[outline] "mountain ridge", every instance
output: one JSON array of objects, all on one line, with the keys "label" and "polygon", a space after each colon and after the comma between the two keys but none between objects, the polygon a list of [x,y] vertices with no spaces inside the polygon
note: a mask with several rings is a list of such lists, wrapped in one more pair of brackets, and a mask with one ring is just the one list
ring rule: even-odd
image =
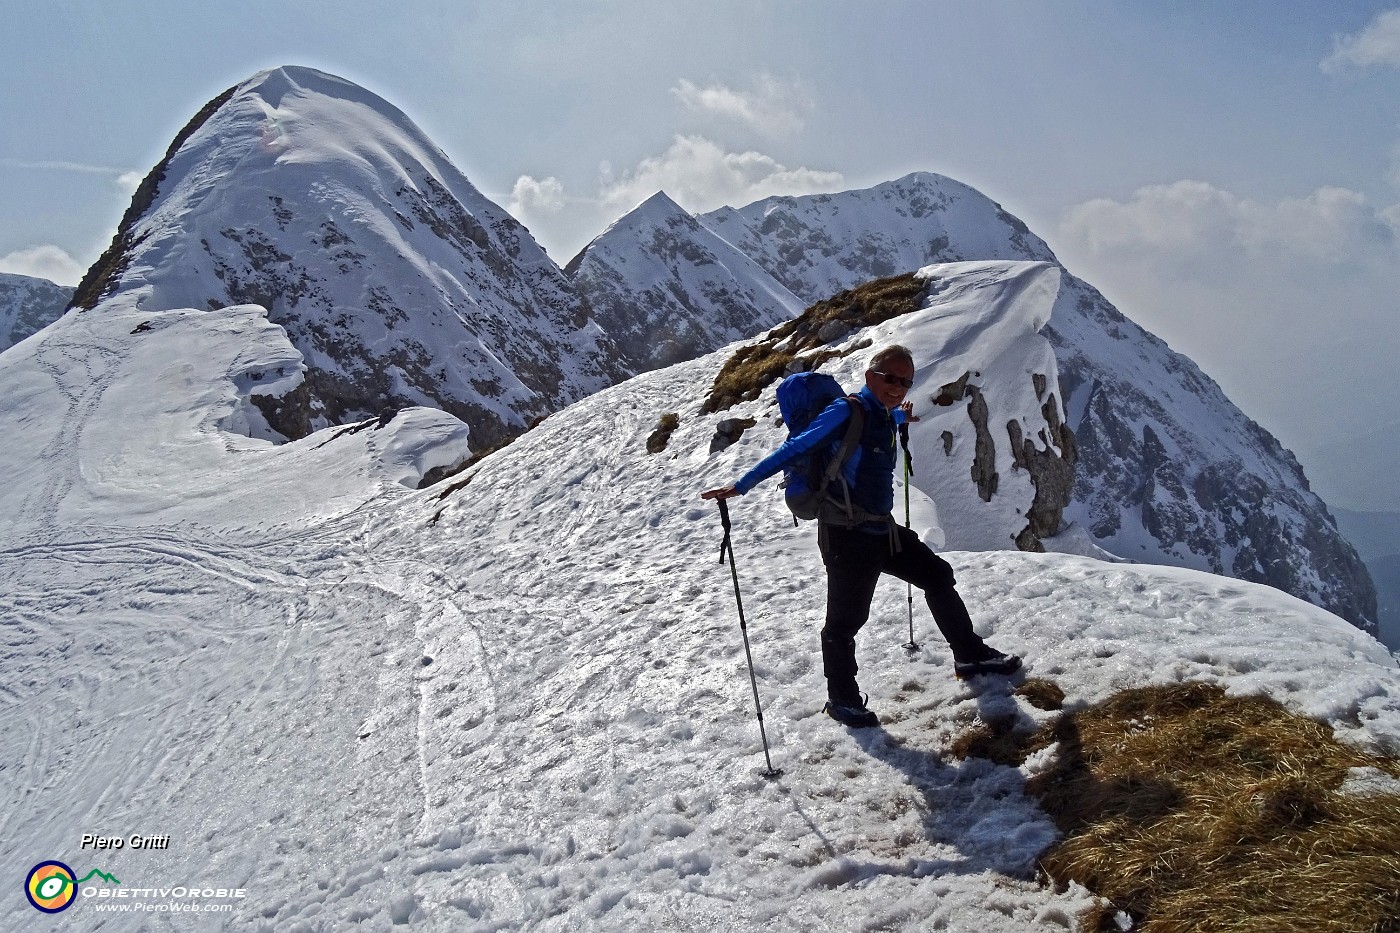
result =
[{"label": "mountain ridge", "polygon": [[[1041,324],[1059,361],[1063,394],[1058,415],[1074,434],[1079,457],[1064,530],[1122,558],[1194,567],[1277,585],[1373,630],[1376,614],[1375,585],[1291,455],[1233,405],[1197,367],[1131,321],[1088,284],[1064,270],[1047,244],[996,202],[959,181],[924,171],[855,192],[775,198],[691,216],[661,193],[618,220],[561,270],[508,213],[482,196],[401,111],[344,79],[290,66],[261,73],[211,102],[191,121],[133,202],[132,217],[80,293],[127,297],[146,310],[261,304],[301,352],[306,372],[298,385],[255,397],[266,436],[299,437],[319,428],[429,403],[468,423],[474,451],[494,447],[562,406],[641,371],[702,353],[793,315],[796,308],[884,275],[955,261],[1045,261],[1064,271],[1059,298]],[[1001,453],[1059,433],[1049,423],[1026,436],[994,423],[981,435]],[[1004,482],[1030,463],[1014,457],[1009,468],[962,484]]]},{"label": "mountain ridge", "polygon": [[891,272],[919,269],[930,256],[964,256],[975,248],[996,258],[1051,262],[1065,271],[1064,285],[1044,330],[1059,360],[1066,417],[1079,451],[1073,498],[1063,513],[1067,523],[1086,532],[1093,545],[1124,558],[1192,567],[1270,584],[1321,604],[1374,634],[1377,615],[1376,593],[1367,568],[1311,487],[1295,457],[1258,424],[1243,414],[1199,367],[1130,320],[1087,283],[1063,268],[1047,245],[997,203],[964,184],[932,173],[914,173],[872,188],[827,195],[768,198],[741,209],[725,208],[699,216],[805,300]]}]

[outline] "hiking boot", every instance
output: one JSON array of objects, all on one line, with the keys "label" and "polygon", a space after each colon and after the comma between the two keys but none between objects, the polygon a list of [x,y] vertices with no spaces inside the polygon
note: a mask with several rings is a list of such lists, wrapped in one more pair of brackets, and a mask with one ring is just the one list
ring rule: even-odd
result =
[{"label": "hiking boot", "polygon": [[975,659],[965,660],[955,660],[954,668],[955,676],[961,680],[983,675],[1006,675],[1016,672],[1022,665],[1022,659],[1015,655],[1006,654],[986,646]]},{"label": "hiking boot", "polygon": [[845,725],[856,728],[876,727],[879,723],[878,717],[865,706],[866,697],[861,696],[857,699],[835,700],[829,700],[824,707],[824,712],[833,719]]}]

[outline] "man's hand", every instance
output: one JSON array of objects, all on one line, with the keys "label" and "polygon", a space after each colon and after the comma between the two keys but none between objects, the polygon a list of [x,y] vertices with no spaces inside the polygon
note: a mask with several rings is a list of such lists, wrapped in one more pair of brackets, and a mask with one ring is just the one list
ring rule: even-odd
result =
[{"label": "man's hand", "polygon": [[914,423],[920,421],[920,417],[913,414],[913,402],[906,401],[899,406],[904,413],[906,423]]},{"label": "man's hand", "polygon": [[728,486],[712,489],[701,493],[701,498],[707,500],[721,500],[730,498],[741,494],[732,484]]}]

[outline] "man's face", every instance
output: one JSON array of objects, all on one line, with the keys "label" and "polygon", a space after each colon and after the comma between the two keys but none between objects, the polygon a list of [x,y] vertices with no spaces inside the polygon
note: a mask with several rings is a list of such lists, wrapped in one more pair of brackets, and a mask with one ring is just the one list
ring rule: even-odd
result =
[{"label": "man's face", "polygon": [[[909,388],[903,382],[911,382],[914,374],[914,367],[909,361],[897,358],[885,362],[876,369],[868,369],[865,374],[867,386],[887,409],[894,409],[903,402]],[[886,376],[892,377],[898,381],[889,381]]]}]

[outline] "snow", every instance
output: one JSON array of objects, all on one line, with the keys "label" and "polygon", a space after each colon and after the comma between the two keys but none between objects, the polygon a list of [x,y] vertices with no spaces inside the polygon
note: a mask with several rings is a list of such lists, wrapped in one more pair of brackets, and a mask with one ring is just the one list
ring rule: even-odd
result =
[{"label": "snow", "polygon": [[[115,304],[100,314],[71,314],[0,358],[0,620],[0,709],[0,859],[14,871],[50,858],[115,875],[121,886],[93,881],[60,923],[101,929],[451,930],[698,929],[1067,930],[1092,897],[1079,887],[1056,893],[1034,879],[1035,858],[1057,833],[1023,788],[1049,755],[1014,768],[950,756],[950,741],[983,718],[1051,719],[994,680],[962,684],[922,605],[914,616],[921,649],[908,655],[905,587],[883,584],[859,646],[862,680],[883,727],[852,732],[825,718],[818,643],[824,584],[811,525],[795,528],[772,483],[732,503],[733,545],[777,780],[767,780],[717,514],[697,493],[741,474],[779,440],[771,393],[713,416],[699,409],[726,351],[635,378],[576,403],[446,483],[415,491],[415,476],[465,455],[466,435],[446,416],[423,409],[278,446],[257,437],[246,394],[255,386],[292,387],[303,361],[260,307],[149,312]],[[1400,670],[1378,642],[1329,613],[1272,589],[1181,568],[1113,564],[1080,555],[947,550],[978,630],[1084,705],[1128,686],[1198,679],[1272,696],[1365,747],[1400,750]],[[993,373],[1032,357],[1035,311],[1054,298],[1042,263],[998,267],[1005,289],[982,288],[1002,313],[959,319],[971,338],[955,364]],[[245,891],[228,914],[104,912],[114,895],[181,885]],[[942,305],[882,331],[928,352],[934,328],[952,326],[956,288]],[[169,849],[82,850],[81,834],[168,834]],[[709,453],[717,422],[749,414],[760,423],[726,451]],[[947,509],[936,515],[923,488],[916,500],[929,539],[959,535]],[[0,928],[32,929],[39,914],[15,896],[0,903]],[[647,455],[646,437],[666,412],[681,418],[665,452]]]},{"label": "snow", "polygon": [[916,172],[865,190],[798,197],[771,197],[737,209],[726,207],[700,216],[701,221],[751,257],[807,302],[821,300],[866,280],[901,273],[935,262],[990,259],[1056,261],[1048,246],[979,191],[953,179],[929,172]]}]

